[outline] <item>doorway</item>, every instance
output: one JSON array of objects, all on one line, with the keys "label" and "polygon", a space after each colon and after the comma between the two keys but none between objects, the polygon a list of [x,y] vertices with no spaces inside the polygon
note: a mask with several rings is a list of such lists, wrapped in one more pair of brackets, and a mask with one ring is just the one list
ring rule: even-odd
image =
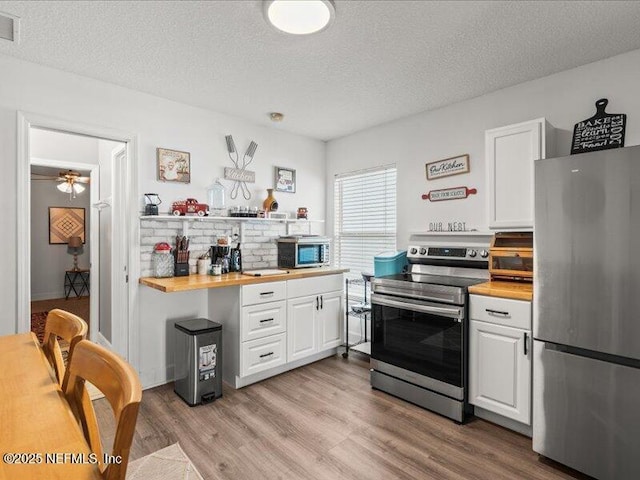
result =
[{"label": "doorway", "polygon": [[18,126],[21,148],[19,152],[18,234],[29,241],[19,242],[18,295],[19,331],[31,330],[32,312],[61,308],[77,314],[89,323],[89,338],[129,359],[131,355],[130,347],[133,326],[130,320],[131,300],[129,278],[131,257],[130,246],[137,230],[131,228],[130,210],[134,170],[131,163],[135,137],[37,116],[20,114]]}]

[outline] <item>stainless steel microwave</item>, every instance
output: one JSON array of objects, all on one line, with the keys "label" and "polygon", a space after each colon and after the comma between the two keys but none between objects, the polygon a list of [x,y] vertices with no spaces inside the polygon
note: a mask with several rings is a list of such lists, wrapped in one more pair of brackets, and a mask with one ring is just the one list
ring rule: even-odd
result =
[{"label": "stainless steel microwave", "polygon": [[280,237],[277,242],[278,244],[278,268],[297,268],[326,266],[330,264],[330,242],[328,238],[319,236],[312,235],[306,236],[303,235],[299,236],[294,236]]}]

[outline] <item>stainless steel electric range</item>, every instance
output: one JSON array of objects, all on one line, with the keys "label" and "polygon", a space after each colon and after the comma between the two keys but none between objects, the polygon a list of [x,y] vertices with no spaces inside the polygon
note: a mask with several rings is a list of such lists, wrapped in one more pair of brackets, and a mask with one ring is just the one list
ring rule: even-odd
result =
[{"label": "stainless steel electric range", "polygon": [[465,240],[465,236],[443,244],[439,237],[408,248],[407,258],[410,265],[409,273],[374,278],[372,282],[372,312],[371,385],[376,388],[463,423],[470,409],[467,399],[468,371],[468,287],[489,280],[488,261],[489,235]]}]

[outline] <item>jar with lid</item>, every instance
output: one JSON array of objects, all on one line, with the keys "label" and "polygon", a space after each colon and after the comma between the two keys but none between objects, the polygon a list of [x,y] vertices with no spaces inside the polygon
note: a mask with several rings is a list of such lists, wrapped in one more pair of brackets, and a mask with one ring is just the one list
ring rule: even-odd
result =
[{"label": "jar with lid", "polygon": [[157,278],[174,277],[174,258],[171,252],[171,248],[169,244],[165,242],[161,242],[154,245],[154,250],[151,256],[153,276]]},{"label": "jar with lid", "polygon": [[221,183],[218,177],[213,184],[207,188],[208,202],[209,206],[214,215],[220,215],[224,212],[225,206],[225,187]]}]

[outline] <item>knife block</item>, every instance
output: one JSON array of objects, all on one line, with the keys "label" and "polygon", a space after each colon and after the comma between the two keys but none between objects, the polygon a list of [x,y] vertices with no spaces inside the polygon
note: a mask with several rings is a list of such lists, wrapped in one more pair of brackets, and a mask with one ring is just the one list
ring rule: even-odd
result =
[{"label": "knife block", "polygon": [[174,277],[189,276],[189,251],[174,251]]}]

